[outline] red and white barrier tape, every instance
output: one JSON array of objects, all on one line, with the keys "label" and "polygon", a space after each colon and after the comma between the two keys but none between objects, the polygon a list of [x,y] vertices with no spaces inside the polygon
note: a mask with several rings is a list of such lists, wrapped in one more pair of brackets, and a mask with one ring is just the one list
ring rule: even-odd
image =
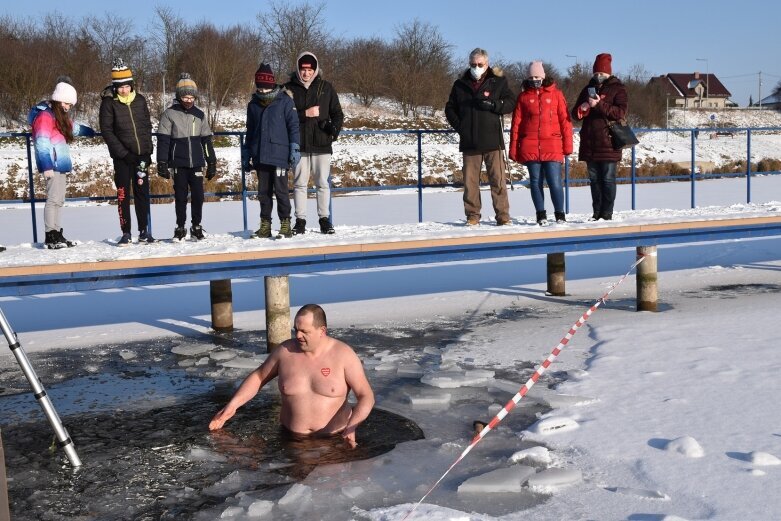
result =
[{"label": "red and white barrier tape", "polygon": [[473,438],[471,442],[456,460],[404,517],[402,521],[407,519],[462,459],[494,428],[501,422],[528,392],[555,360],[577,331],[618,286],[627,278],[634,268],[644,260],[647,255],[641,255],[630,267],[628,271],[578,319],[545,360],[535,371],[529,379],[484,428]]}]

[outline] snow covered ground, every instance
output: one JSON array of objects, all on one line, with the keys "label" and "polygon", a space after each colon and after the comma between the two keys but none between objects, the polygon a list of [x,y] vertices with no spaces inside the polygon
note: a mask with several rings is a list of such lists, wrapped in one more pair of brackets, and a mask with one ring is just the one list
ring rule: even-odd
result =
[{"label": "snow covered ground", "polygon": [[[781,359],[776,355],[775,324],[781,297],[781,238],[659,248],[660,313],[634,312],[634,277],[628,278],[575,336],[549,371],[566,380],[553,390],[546,387],[555,380],[542,379],[526,401],[482,441],[410,518],[427,520],[624,519],[632,521],[771,520],[781,516],[781,458],[781,431],[777,419]],[[402,444],[388,454],[362,462],[322,466],[276,499],[255,500],[240,491],[220,508],[204,510],[196,519],[401,519],[471,441],[471,419],[489,420],[530,375],[517,364],[541,362],[580,315],[626,271],[634,259],[634,250],[567,254],[567,298],[545,296],[545,257],[291,276],[292,306],[314,301],[324,304],[332,328],[377,328],[392,331],[405,325],[434,322],[455,330],[457,339],[441,348],[420,335],[417,351],[377,352],[364,358],[370,379],[395,371],[399,378],[415,378],[427,385],[408,394],[379,396],[378,405],[413,419],[427,432],[442,418],[451,428],[432,437]],[[29,352],[65,347],[89,351],[109,342],[195,335],[208,331],[208,284],[179,285],[0,299],[0,305]],[[7,208],[0,215],[7,251],[0,255],[2,266],[57,259],[69,262],[168,253],[173,249],[188,253],[267,247],[242,237],[240,204],[207,204],[205,226],[214,235],[206,242],[115,248],[116,218],[113,206],[82,206],[66,208],[66,231],[87,244],[59,253],[30,247],[27,210]],[[338,233],[330,238],[315,234],[266,244],[273,248],[369,239],[371,234],[402,238],[460,234],[460,193],[444,191],[426,196],[426,223],[418,226],[414,194],[387,194],[340,198],[334,202]],[[628,188],[621,186],[616,224],[779,214],[781,181],[776,176],[755,179],[760,200],[754,205],[740,204],[746,181],[722,180],[698,183],[698,192],[711,206],[688,210],[688,184],[642,186],[642,211],[628,212]],[[233,291],[236,327],[255,330],[263,327],[262,282],[236,280]],[[528,190],[516,190],[512,196],[513,233],[535,233]],[[573,190],[571,227],[606,226],[588,222],[588,190]],[[552,408],[530,425],[518,426],[512,418],[533,402]],[[171,205],[155,205],[156,226],[173,222]],[[465,404],[483,410],[482,417],[450,417]],[[487,222],[475,233],[504,233]],[[425,352],[429,362],[415,366]]]}]

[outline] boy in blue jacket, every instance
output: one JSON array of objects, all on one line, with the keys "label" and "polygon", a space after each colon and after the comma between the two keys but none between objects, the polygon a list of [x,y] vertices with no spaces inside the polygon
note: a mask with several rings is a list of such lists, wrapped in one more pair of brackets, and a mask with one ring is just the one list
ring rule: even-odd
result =
[{"label": "boy in blue jacket", "polygon": [[255,236],[270,239],[273,203],[272,194],[277,198],[277,212],[280,219],[279,237],[292,237],[291,216],[291,206],[289,192],[288,169],[294,169],[300,158],[300,146],[299,123],[294,102],[289,92],[276,84],[273,72],[269,65],[262,62],[255,75],[256,90],[247,108],[247,124],[246,139],[242,149],[242,166],[245,171],[255,170],[258,176],[258,193],[261,209],[260,214],[261,222]]}]

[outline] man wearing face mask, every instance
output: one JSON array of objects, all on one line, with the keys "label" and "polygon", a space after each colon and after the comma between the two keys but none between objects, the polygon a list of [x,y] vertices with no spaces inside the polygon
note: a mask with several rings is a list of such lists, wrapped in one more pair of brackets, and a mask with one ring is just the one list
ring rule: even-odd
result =
[{"label": "man wearing face mask", "polygon": [[505,178],[503,125],[501,116],[512,112],[514,108],[514,97],[501,70],[489,67],[488,54],[484,49],[477,48],[470,53],[468,69],[455,81],[445,108],[445,114],[451,126],[458,132],[460,140],[459,149],[463,155],[464,194],[463,199],[467,226],[474,226],[480,223],[481,214],[480,173],[483,163],[485,163],[491,189],[491,195],[497,226],[510,224],[509,204]]},{"label": "man wearing face mask", "polygon": [[625,119],[628,111],[628,97],[626,89],[619,79],[612,75],[612,55],[605,53],[596,56],[593,68],[593,77],[580,93],[571,112],[573,119],[583,122],[580,132],[579,160],[586,162],[589,176],[592,199],[593,214],[590,220],[612,220],[616,191],[616,176],[617,166],[622,156],[622,151],[613,149],[608,127],[610,123]]}]

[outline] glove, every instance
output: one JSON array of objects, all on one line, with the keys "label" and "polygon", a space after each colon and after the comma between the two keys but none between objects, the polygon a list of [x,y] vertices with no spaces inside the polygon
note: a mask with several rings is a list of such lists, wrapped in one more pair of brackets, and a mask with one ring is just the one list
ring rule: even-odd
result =
[{"label": "glove", "polygon": [[157,167],[158,175],[166,179],[170,179],[170,173],[168,163],[159,161],[157,165]]},{"label": "glove", "polygon": [[478,101],[478,108],[481,110],[489,111],[493,111],[494,110],[496,106],[496,102],[494,100],[486,99],[482,99]]},{"label": "glove", "polygon": [[217,171],[216,166],[216,162],[209,162],[211,163],[207,163],[206,175],[206,179],[209,180],[213,179],[216,175]]},{"label": "glove", "polygon": [[127,164],[133,168],[136,168],[141,161],[142,160],[141,156],[135,154],[131,152],[129,152],[123,159]]},{"label": "glove", "polygon": [[43,172],[45,179],[49,179],[53,177],[55,174],[54,170],[48,170]]},{"label": "glove", "polygon": [[291,168],[295,168],[299,161],[301,156],[299,144],[295,143],[291,143],[290,145],[289,164]]}]

